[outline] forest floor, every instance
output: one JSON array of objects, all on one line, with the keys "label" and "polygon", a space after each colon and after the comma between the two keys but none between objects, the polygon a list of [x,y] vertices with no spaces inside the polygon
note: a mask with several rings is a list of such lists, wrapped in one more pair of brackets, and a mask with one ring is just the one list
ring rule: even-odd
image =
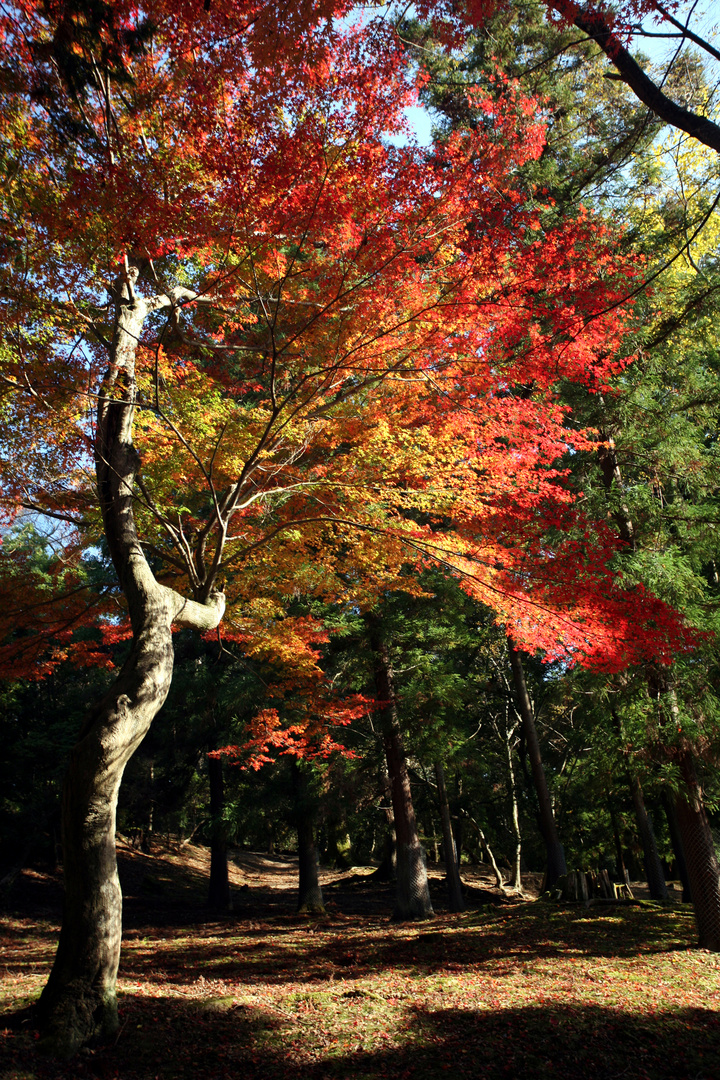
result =
[{"label": "forest floor", "polygon": [[125,900],[125,928],[120,980],[120,1030],[112,1045],[91,1047],[63,1066],[36,1056],[34,1030],[21,1011],[36,997],[46,978],[56,943],[61,896],[58,874],[24,870],[0,915],[0,1080],[271,1080],[302,1075],[303,1080],[439,1080],[443,1078],[617,1080],[717,1080],[720,1075],[720,956],[694,948],[695,928],[690,906],[640,903],[557,904],[503,900],[483,868],[463,867],[470,909],[460,916],[447,913],[440,870],[430,872],[436,919],[416,924],[391,924],[392,891],[361,868],[321,875],[329,913],[322,919],[295,916],[296,862],[289,857],[236,852],[232,872],[234,911],[220,918],[203,906],[209,865],[206,850],[190,845],[143,854],[121,844],[120,858]]}]

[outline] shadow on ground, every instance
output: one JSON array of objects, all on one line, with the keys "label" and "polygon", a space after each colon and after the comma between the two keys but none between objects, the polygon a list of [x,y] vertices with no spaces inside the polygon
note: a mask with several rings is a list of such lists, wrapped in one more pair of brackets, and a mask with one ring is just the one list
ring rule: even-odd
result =
[{"label": "shadow on ground", "polygon": [[124,1080],[237,1080],[273,1080],[301,1074],[304,1080],[378,1080],[384,1078],[438,1080],[449,1075],[493,1080],[577,1077],[593,1080],[716,1080],[720,1058],[720,1019],[711,1010],[687,1009],[641,1016],[599,1006],[561,1008],[540,1005],[484,1011],[452,1009],[434,1011],[410,1010],[405,1029],[389,1048],[368,1050],[359,1045],[327,1045],[323,1034],[290,1028],[286,1018],[228,1001],[185,1003],[169,998],[137,999],[123,1009],[121,1033],[115,1045],[84,1052],[64,1067],[33,1057],[29,1032],[13,1031],[5,1066],[0,1072],[1,1080],[101,1080],[118,1076]]},{"label": "shadow on ground", "polygon": [[391,926],[387,920],[338,918],[314,920],[293,916],[280,917],[258,924],[232,920],[209,922],[176,936],[167,927],[160,942],[144,946],[142,930],[126,932],[121,974],[166,986],[186,984],[189,970],[201,973],[208,978],[242,984],[264,983],[271,986],[295,982],[301,969],[305,980],[358,980],[385,970],[420,976],[456,970],[502,978],[519,962],[563,960],[570,954],[593,963],[608,958],[632,959],[653,954],[688,950],[694,943],[695,928],[691,912],[657,906],[565,909],[536,904],[528,908],[440,917],[431,922]]}]

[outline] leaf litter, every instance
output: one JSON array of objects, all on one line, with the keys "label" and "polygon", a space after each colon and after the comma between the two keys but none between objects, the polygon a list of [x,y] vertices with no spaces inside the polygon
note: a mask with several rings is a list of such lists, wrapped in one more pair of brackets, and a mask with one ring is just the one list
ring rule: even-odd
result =
[{"label": "leaf litter", "polygon": [[271,1080],[300,1075],[306,1080],[405,1078],[476,1077],[488,1078],[581,1076],[587,1080],[713,1080],[720,1074],[720,957],[694,948],[695,924],[689,906],[556,907],[542,902],[482,907],[461,915],[439,914],[433,922],[395,925],[378,913],[372,882],[362,881],[371,914],[343,914],[339,901],[325,919],[305,919],[292,915],[293,892],[275,887],[275,904],[268,904],[261,874],[244,894],[241,910],[220,919],[203,908],[197,891],[202,875],[183,885],[181,859],[168,872],[174,895],[130,909],[119,978],[120,1030],[112,1044],[91,1046],[63,1065],[38,1057],[32,1025],[20,1011],[37,998],[52,962],[58,925],[44,909],[24,916],[15,911],[2,921],[0,980],[0,1080],[117,1079],[122,1080]]}]

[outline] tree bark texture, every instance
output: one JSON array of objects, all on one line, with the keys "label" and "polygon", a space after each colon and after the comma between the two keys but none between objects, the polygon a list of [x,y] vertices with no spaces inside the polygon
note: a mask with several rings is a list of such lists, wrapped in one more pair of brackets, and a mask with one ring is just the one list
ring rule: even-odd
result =
[{"label": "tree bark texture", "polygon": [[652,823],[647,811],[641,786],[638,776],[631,770],[629,776],[630,789],[640,838],[643,850],[643,859],[646,877],[651,898],[658,902],[669,902],[669,895],[666,884],[664,872],[657,849]]},{"label": "tree bark texture", "polygon": [[166,697],[171,681],[173,665],[172,623],[209,629],[218,624],[224,611],[224,596],[214,593],[207,605],[190,601],[155,581],[137,535],[133,512],[133,492],[139,457],[131,442],[135,404],[135,356],[146,315],[159,306],[136,297],[132,286],[138,272],[132,267],[131,275],[117,285],[115,330],[108,369],[99,392],[95,447],[97,487],[108,547],[127,602],[133,636],[130,654],[112,687],[87,720],[72,752],[63,790],[62,833],[65,894],[62,929],[54,964],[38,1005],[42,1050],[67,1058],[94,1035],[108,1036],[118,1028],[116,985],[121,940],[122,904],[115,849],[116,805],[124,768],[144,737]]},{"label": "tree bark texture", "polygon": [[397,845],[397,886],[394,918],[399,921],[429,918],[434,915],[429,890],[425,854],[418,836],[406,759],[396,709],[392,670],[389,652],[380,635],[380,629],[375,619],[369,619],[370,642],[373,653],[378,710],[390,784]]},{"label": "tree bark texture", "polygon": [[208,756],[207,760],[210,797],[210,854],[211,858],[208,897],[209,906],[219,911],[230,911],[231,907],[226,827],[222,817],[225,803],[224,796],[223,763],[221,758]]},{"label": "tree bark texture", "polygon": [[465,903],[462,890],[462,884],[457,859],[443,766],[440,760],[436,760],[434,767],[437,788],[443,840],[443,850],[450,911],[455,912],[465,911]]},{"label": "tree bark texture", "polygon": [[559,838],[555,821],[552,804],[542,761],[541,752],[534,719],[532,706],[527,689],[520,653],[513,646],[512,641],[508,638],[508,649],[525,740],[530,761],[533,780],[538,800],[540,829],[545,843],[547,859],[545,881],[545,888],[551,888],[559,878],[567,874],[564,850]]},{"label": "tree bark texture", "polygon": [[688,748],[681,753],[679,764],[683,785],[677,796],[676,809],[699,936],[699,947],[714,951],[720,951],[720,874],[713,840],[692,755]]},{"label": "tree bark texture", "polygon": [[299,885],[297,912],[303,914],[324,914],[325,910],[323,896],[318,874],[318,856],[314,837],[313,808],[310,804],[307,777],[297,762],[292,761],[292,774],[295,824],[298,841]]}]

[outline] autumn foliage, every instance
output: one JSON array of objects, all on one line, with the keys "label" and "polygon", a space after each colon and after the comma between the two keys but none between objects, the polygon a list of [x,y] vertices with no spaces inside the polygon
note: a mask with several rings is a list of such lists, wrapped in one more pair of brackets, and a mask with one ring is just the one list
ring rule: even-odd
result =
[{"label": "autumn foliage", "polygon": [[[143,545],[160,580],[201,600],[222,583],[230,599],[224,632],[287,654],[286,598],[294,593],[365,607],[397,583],[401,567],[440,560],[526,649],[612,669],[649,656],[665,659],[686,641],[678,616],[639,589],[623,590],[612,570],[620,540],[606,524],[584,520],[568,478],[567,455],[595,451],[598,435],[575,425],[561,392],[567,382],[605,391],[624,364],[625,298],[636,268],[618,257],[612,232],[585,212],[542,228],[543,192],[530,201],[517,183],[518,169],[543,151],[539,105],[499,76],[495,97],[474,99],[483,121],[427,149],[408,139],[403,109],[417,93],[402,44],[387,21],[339,24],[348,5],[214,2],[154,4],[142,18],[134,5],[17,4],[2,13],[0,31],[18,60],[16,83],[6,83],[1,121],[10,169],[4,191],[2,388],[5,428],[2,459],[2,509],[56,515],[63,523],[67,561],[82,570],[82,552],[98,542],[102,531],[90,465],[94,434],[94,406],[115,334],[108,301],[123,276],[140,295],[165,297],[145,321],[138,347],[135,442],[141,461],[134,507]],[[23,604],[15,602],[4,654],[13,665]],[[65,609],[46,608],[45,640],[66,626]],[[317,628],[294,636],[299,667]],[[104,75],[92,69],[95,54],[105,56]]]}]

